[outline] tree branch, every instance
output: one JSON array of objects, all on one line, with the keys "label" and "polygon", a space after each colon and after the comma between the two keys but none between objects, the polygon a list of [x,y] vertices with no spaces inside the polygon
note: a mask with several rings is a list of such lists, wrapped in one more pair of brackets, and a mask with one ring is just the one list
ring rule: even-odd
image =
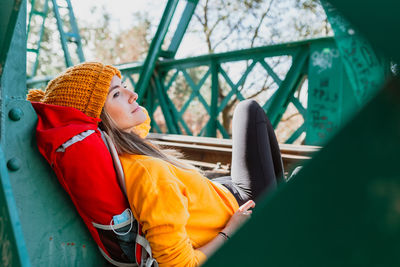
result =
[{"label": "tree branch", "polygon": [[255,29],[254,33],[252,38],[250,47],[253,47],[254,45],[255,40],[258,36],[258,34],[259,30],[262,25],[262,23],[269,12],[271,8],[272,4],[274,1],[275,0],[271,0],[267,9],[262,15],[256,28]]},{"label": "tree branch", "polygon": [[228,33],[222,38],[214,45],[213,50],[215,50],[217,46],[218,46],[231,36],[231,35],[239,26],[241,22],[241,19],[234,27],[230,29],[229,33]]},{"label": "tree branch", "polygon": [[203,22],[201,17],[196,13],[194,13],[194,16],[204,28],[205,25],[205,22]]}]

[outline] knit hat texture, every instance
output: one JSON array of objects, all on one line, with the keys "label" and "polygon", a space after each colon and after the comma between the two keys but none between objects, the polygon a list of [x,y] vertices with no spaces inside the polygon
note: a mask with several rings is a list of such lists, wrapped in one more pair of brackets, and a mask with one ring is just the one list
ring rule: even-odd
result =
[{"label": "knit hat texture", "polygon": [[49,82],[44,92],[39,89],[33,89],[28,91],[27,100],[37,102],[55,105],[75,108],[81,111],[90,117],[99,118],[107,97],[112,78],[116,74],[120,79],[121,77],[120,71],[111,65],[106,65],[96,62],[87,62],[69,68],[64,72]]}]

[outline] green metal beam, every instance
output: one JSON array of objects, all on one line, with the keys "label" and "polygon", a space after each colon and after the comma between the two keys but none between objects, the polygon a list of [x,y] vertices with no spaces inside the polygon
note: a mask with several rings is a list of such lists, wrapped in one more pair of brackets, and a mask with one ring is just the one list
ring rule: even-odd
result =
[{"label": "green metal beam", "polygon": [[[196,85],[192,78],[191,77],[184,68],[181,71],[186,81],[192,89],[193,90],[192,95],[192,96],[197,97],[199,101],[203,106],[208,113],[209,115],[210,113],[210,107],[207,102],[201,94],[199,85]],[[182,113],[182,110],[181,111]]]},{"label": "green metal beam", "polygon": [[358,105],[361,106],[371,98],[383,84],[385,77],[385,61],[379,58],[367,40],[360,35],[353,26],[349,24],[333,6],[325,1],[321,1],[330,23],[335,34],[335,40],[343,61],[355,95]]},{"label": "green metal beam", "polygon": [[[274,123],[278,122],[287,105],[292,102],[306,121],[307,137],[306,142],[319,142],[325,138],[320,137],[319,122],[313,120],[308,123],[311,114],[308,109],[319,109],[320,101],[314,101],[318,95],[308,93],[308,105],[307,113],[298,100],[293,95],[301,82],[307,75],[309,88],[317,90],[322,86],[336,91],[345,90],[347,84],[341,82],[339,78],[330,79],[328,87],[325,86],[325,76],[332,77],[342,77],[343,68],[333,37],[312,40],[244,50],[180,60],[166,60],[156,64],[156,69],[161,82],[166,92],[176,81],[177,76],[182,73],[192,92],[187,100],[183,104],[179,113],[172,104],[172,100],[165,94],[165,104],[168,109],[179,125],[176,129],[184,128],[186,133],[191,133],[183,119],[184,114],[194,99],[197,97],[212,120],[216,119],[230,101],[235,97],[239,100],[245,99],[239,90],[255,66],[260,63],[277,85],[283,85],[277,90],[284,102],[278,105],[276,110],[269,110],[270,113],[276,113],[277,118]],[[219,65],[218,72],[224,79],[224,83],[231,87],[230,92],[218,103],[217,116],[211,115],[211,108],[202,93],[206,80],[210,74],[213,62]],[[342,92],[338,100],[328,104],[331,109],[327,121],[325,115],[317,117],[328,122],[338,125],[345,121],[340,114],[352,114],[352,112],[341,112],[342,109],[352,110],[339,105],[353,106],[353,98],[346,92]],[[293,56],[293,67],[286,77],[284,83],[266,62],[266,58],[280,56],[278,55]],[[229,76],[221,66],[221,62],[228,63],[244,58],[249,64],[237,83],[233,83]],[[187,71],[188,60],[195,62],[190,64],[195,68],[209,68],[206,73],[197,84],[193,80]],[[124,75],[124,79],[129,79],[135,88],[132,74],[139,74],[141,65],[131,64],[120,69]],[[306,58],[313,57],[307,67],[305,62],[303,66],[297,66],[296,55],[300,50],[309,51]],[[218,121],[215,129],[220,131],[225,138],[230,138],[227,130],[223,128],[222,124]],[[209,124],[202,125],[201,135],[208,135]],[[266,107],[277,101],[275,96],[270,98],[264,106]],[[146,107],[149,97],[146,91],[142,100]],[[327,69],[331,70],[330,74],[322,71]],[[299,76],[294,72],[297,67]],[[291,90],[283,93],[284,88]],[[325,127],[328,132],[331,127]],[[169,78],[165,86],[164,81]],[[310,132],[316,132],[313,136]],[[287,86],[294,82],[291,86]]]},{"label": "green metal beam", "polygon": [[309,52],[307,48],[302,48],[293,58],[292,66],[288,72],[284,80],[281,85],[272,97],[271,101],[267,102],[265,106],[262,107],[266,110],[271,123],[275,128],[278,123],[281,117],[286,108],[289,103],[290,96],[294,93],[303,75],[303,70],[308,58]]},{"label": "green metal beam", "polygon": [[216,63],[212,62],[210,69],[211,69],[211,103],[210,107],[209,120],[207,124],[206,136],[212,137],[216,137],[217,132],[218,110],[219,85],[219,79],[218,79],[220,66]]},{"label": "green metal beam", "polygon": [[176,120],[171,112],[169,102],[168,104],[167,98],[168,98],[165,94],[165,93],[159,80],[154,77],[153,76],[151,83],[151,84],[156,90],[157,95],[160,102],[160,106],[162,110],[168,130],[169,133],[174,134],[179,134],[181,133],[179,128],[177,124],[177,120]]},{"label": "green metal beam", "polygon": [[[378,2],[371,0],[354,0],[350,1],[342,0],[330,0],[329,2],[333,4],[346,18],[362,35],[366,37],[376,50],[378,53],[382,53],[396,62],[400,62],[400,56],[398,44],[400,40],[399,34],[400,16],[398,16],[398,12],[400,9],[400,2],[391,0],[382,0]],[[362,12],[356,12],[361,9],[359,8],[362,7]]]},{"label": "green metal beam", "polygon": [[174,60],[168,60],[162,61],[157,64],[157,67],[161,69],[166,69],[173,68],[177,66],[184,68],[189,68],[196,67],[202,65],[208,65],[211,60],[215,60],[216,62],[220,63],[239,61],[247,60],[256,58],[259,59],[261,54],[265,57],[270,57],[285,56],[294,54],[302,47],[307,47],[311,44],[324,43],[327,41],[334,41],[334,38],[330,37],[321,38],[305,40],[301,41],[278,44],[267,46],[245,49],[240,50],[221,53],[202,55],[200,56]]},{"label": "green metal beam", "polygon": [[0,38],[1,42],[0,47],[0,78],[2,76],[6,59],[10,46],[11,40],[13,35],[15,24],[16,24],[22,0],[8,0],[6,1],[0,1]]},{"label": "green metal beam", "polygon": [[[163,106],[163,101],[158,101],[165,110],[171,110],[169,114],[175,118],[171,121],[177,120],[179,125],[176,129],[184,128],[186,133],[190,133],[189,129],[183,119],[184,114],[196,97],[204,107],[211,121],[217,119],[219,114],[234,97],[241,101],[245,98],[239,90],[255,66],[259,63],[279,87],[275,96],[269,98],[263,107],[270,107],[275,100],[275,107],[268,110],[272,117],[276,117],[272,123],[276,126],[291,101],[299,111],[305,120],[307,129],[306,144],[322,144],[330,134],[346,121],[345,115],[354,114],[354,98],[348,91],[347,76],[343,74],[343,65],[336,45],[333,38],[320,39],[277,45],[270,47],[265,47],[250,49],[180,60],[166,60],[158,63],[155,67],[159,78],[166,92],[174,83],[179,74],[183,74],[185,81],[192,91],[188,99],[184,102],[179,113],[172,104],[172,100],[165,94],[165,106],[172,105],[167,109]],[[217,116],[211,115],[211,108],[202,93],[207,79],[211,72],[211,64],[218,64],[218,74],[224,78],[220,80],[232,88],[227,95],[218,103]],[[293,56],[292,67],[283,81],[266,62],[268,57],[275,57],[280,55]],[[237,83],[233,83],[230,77],[221,66],[221,62],[230,63],[244,58],[249,64]],[[307,111],[293,95],[300,84],[308,76],[308,105]],[[188,60],[195,62],[191,64],[193,68],[209,69],[196,85],[187,71]],[[128,67],[124,66],[120,71],[127,76],[123,79],[129,79],[135,88],[132,75],[139,74],[141,66],[131,63]],[[218,120],[215,129],[220,131],[227,139],[229,135]],[[302,64],[296,55],[300,51],[306,51],[304,55],[306,59]],[[209,134],[209,123],[202,126],[201,135]],[[145,91],[142,100],[145,106],[149,98]],[[165,86],[163,81],[169,78]],[[277,101],[276,95],[280,95]],[[299,130],[296,135],[300,134]]]},{"label": "green metal beam", "polygon": [[349,116],[360,110],[360,103],[356,100],[354,91],[351,86],[344,68],[344,64],[341,58],[339,50],[336,44],[327,42],[314,45],[310,45],[311,54],[307,72],[308,81],[307,108],[305,117],[307,132],[305,143],[311,145],[324,145],[335,133],[343,125],[347,122]]},{"label": "green metal beam", "polygon": [[[334,42],[334,38],[330,37],[311,39],[301,41],[285,43],[259,47],[227,52],[203,55],[195,57],[190,57],[181,59],[169,60],[165,60],[157,62],[156,66],[160,73],[175,68],[186,69],[194,67],[210,65],[210,61],[215,61],[221,64],[222,63],[255,59],[259,59],[261,55],[265,57],[270,57],[285,56],[294,54],[302,47],[308,47],[312,44],[324,43],[329,42]],[[120,66],[119,68],[122,72],[127,71],[134,73],[140,73],[144,65],[142,64],[134,64],[133,66],[129,65]]]},{"label": "green metal beam", "polygon": [[181,42],[191,19],[193,15],[198,2],[198,0],[194,0],[192,1],[188,1],[184,10],[181,18],[178,24],[178,27],[175,32],[167,51],[169,54],[167,58],[174,58]]},{"label": "green metal beam", "polygon": [[282,82],[282,81],[274,71],[269,65],[269,64],[266,63],[264,59],[260,60],[260,62],[261,64],[268,73],[273,79],[278,86],[280,86]]},{"label": "green metal beam", "polygon": [[57,0],[52,0],[53,8],[57,23],[57,25],[60,36],[61,45],[64,52],[64,57],[66,66],[69,67],[74,65],[70,54],[67,42],[67,39],[64,31],[62,19],[59,11],[58,8]]},{"label": "green metal beam", "polygon": [[[180,112],[179,110],[179,115],[181,116],[185,113],[191,102],[197,95],[198,97],[198,92],[205,82],[211,73],[211,68],[209,68],[209,69],[206,73],[198,83],[197,85],[195,84],[194,83],[191,78],[187,73],[185,70],[185,74],[182,69],[181,71],[192,89],[192,92],[189,98],[182,106]],[[206,107],[207,105],[206,110],[208,107],[207,103],[205,103]],[[205,102],[204,98],[203,101]]]},{"label": "green metal beam", "polygon": [[53,6],[53,10],[56,18],[58,30],[60,34],[60,39],[63,51],[64,51],[64,56],[67,68],[74,65],[68,45],[68,43],[72,42],[76,44],[77,48],[76,50],[79,62],[85,61],[83,53],[81,40],[79,32],[74,14],[72,8],[72,6],[69,0],[65,0],[66,6],[62,8],[67,8],[68,12],[69,20],[72,32],[64,32],[64,24],[65,22],[61,15],[59,11],[60,6],[58,4],[59,1],[55,0],[52,0]]},{"label": "green metal beam", "polygon": [[299,112],[303,117],[306,115],[306,110],[298,99],[299,98],[296,98],[293,94],[290,99],[290,100]]},{"label": "green metal beam", "polygon": [[293,133],[285,142],[287,144],[292,144],[299,138],[302,133],[306,131],[306,124],[304,123],[294,132]]},{"label": "green metal beam", "polygon": [[[5,155],[0,160],[0,173],[2,181],[2,189],[7,195],[8,206],[11,194],[15,201],[15,205],[8,213],[10,217],[18,213],[19,221],[15,222],[15,230],[22,229],[22,233],[16,233],[18,242],[25,242],[26,251],[20,250],[21,266],[29,266],[29,261],[32,266],[104,266],[105,262],[85,226],[67,195],[58,182],[52,169],[39,152],[36,144],[35,131],[37,116],[30,103],[25,100],[27,91],[26,86],[26,1],[23,1],[16,26],[13,32],[12,43],[9,50],[1,82],[1,140],[1,149]],[[19,266],[17,261],[10,263],[10,253],[8,245],[2,222],[8,223],[3,214],[7,212],[5,201],[0,201],[0,253],[0,266]],[[12,192],[10,193],[9,186],[4,187],[5,176],[4,171],[4,165],[6,165]]]},{"label": "green metal beam", "polygon": [[[36,76],[38,66],[39,62],[39,56],[41,44],[43,38],[45,27],[45,23],[48,13],[49,6],[48,5],[48,1],[50,0],[44,0],[43,6],[43,10],[38,12],[35,8],[35,0],[31,0],[31,11],[29,15],[28,27],[27,30],[27,37],[28,43],[30,38],[29,38],[32,34],[36,35],[38,34],[39,36],[37,43],[31,47],[36,47],[33,49],[27,49],[27,52],[36,54],[34,55],[35,59],[30,72],[26,74],[28,77],[32,77]],[[31,31],[32,17],[36,15],[42,17],[42,23],[40,27],[39,33],[33,33]]]},{"label": "green metal beam", "polygon": [[65,0],[67,3],[69,16],[69,20],[72,30],[71,34],[73,39],[70,41],[76,43],[77,46],[76,51],[80,62],[84,62],[85,60],[84,54],[83,52],[82,41],[79,33],[79,29],[77,23],[73,10],[72,5],[70,0]]},{"label": "green metal beam", "polygon": [[144,94],[149,84],[152,75],[161,50],[161,47],[164,41],[165,36],[167,32],[172,19],[179,0],[168,0],[167,4],[162,17],[156,33],[150,45],[148,53],[140,73],[139,79],[137,83],[136,91],[139,96],[139,102]]},{"label": "green metal beam", "polygon": [[19,217],[18,212],[13,193],[6,165],[6,159],[2,149],[0,146],[0,246],[2,254],[0,261],[1,266],[22,266],[26,267],[30,266],[29,259]]},{"label": "green metal beam", "polygon": [[231,88],[231,90],[224,98],[221,102],[220,106],[218,110],[218,114],[223,111],[223,110],[234,95],[241,101],[245,99],[241,93],[238,89],[239,86],[243,85],[243,84],[251,70],[252,70],[257,62],[253,61],[251,65],[247,68],[245,72],[242,76],[240,80],[235,84],[234,84],[228,75],[223,69],[224,68],[220,68],[220,72],[222,76]]}]

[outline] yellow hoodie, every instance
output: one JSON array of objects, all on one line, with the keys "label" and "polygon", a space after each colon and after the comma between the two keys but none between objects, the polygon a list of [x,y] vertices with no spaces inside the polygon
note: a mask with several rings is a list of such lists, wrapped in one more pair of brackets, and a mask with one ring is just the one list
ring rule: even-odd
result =
[{"label": "yellow hoodie", "polygon": [[154,257],[158,262],[160,266],[197,266],[204,262],[206,257],[198,248],[208,243],[222,230],[232,215],[238,208],[238,204],[233,195],[224,187],[212,182],[194,170],[185,170],[159,159],[147,156],[126,154],[120,157],[124,171],[128,198],[133,214],[142,226],[144,234],[150,243]]}]

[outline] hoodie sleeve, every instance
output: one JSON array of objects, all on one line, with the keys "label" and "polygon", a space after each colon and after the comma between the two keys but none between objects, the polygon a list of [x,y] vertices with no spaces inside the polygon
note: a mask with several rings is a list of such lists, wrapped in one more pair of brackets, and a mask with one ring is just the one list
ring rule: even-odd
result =
[{"label": "hoodie sleeve", "polygon": [[137,162],[128,166],[124,166],[129,203],[136,217],[142,225],[146,237],[150,243],[153,255],[158,262],[160,267],[165,266],[199,266],[206,258],[205,254],[199,250],[194,249],[188,236],[185,228],[190,215],[188,209],[188,201],[185,187],[174,175],[164,162],[156,159],[149,159],[142,162]]}]

